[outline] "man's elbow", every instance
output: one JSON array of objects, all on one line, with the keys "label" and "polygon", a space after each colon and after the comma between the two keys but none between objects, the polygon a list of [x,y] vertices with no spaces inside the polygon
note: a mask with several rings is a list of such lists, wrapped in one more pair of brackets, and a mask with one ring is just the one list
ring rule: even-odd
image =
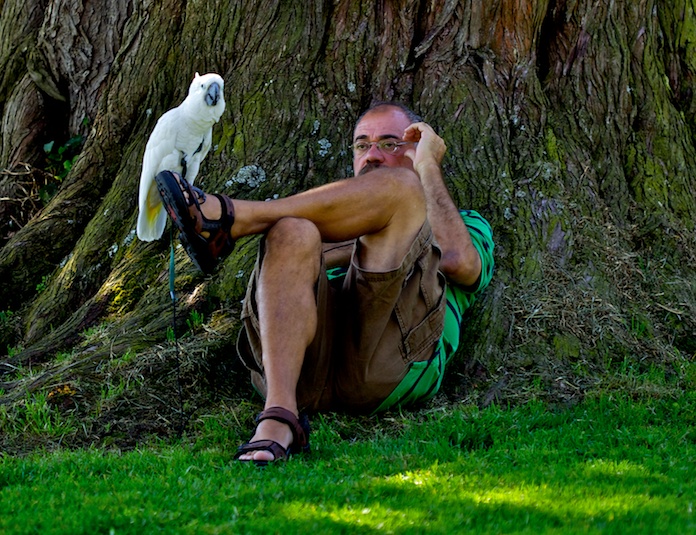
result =
[{"label": "man's elbow", "polygon": [[464,286],[472,286],[478,281],[482,268],[481,258],[475,248],[472,252],[468,253],[454,251],[443,254],[440,264],[440,269],[447,278],[457,284]]}]

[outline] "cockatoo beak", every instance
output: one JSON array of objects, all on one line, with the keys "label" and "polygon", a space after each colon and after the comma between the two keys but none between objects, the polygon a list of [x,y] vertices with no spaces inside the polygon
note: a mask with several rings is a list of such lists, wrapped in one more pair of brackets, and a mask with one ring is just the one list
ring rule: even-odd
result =
[{"label": "cockatoo beak", "polygon": [[212,106],[216,105],[220,97],[221,92],[220,85],[216,82],[212,82],[207,91],[205,98],[207,105]]}]

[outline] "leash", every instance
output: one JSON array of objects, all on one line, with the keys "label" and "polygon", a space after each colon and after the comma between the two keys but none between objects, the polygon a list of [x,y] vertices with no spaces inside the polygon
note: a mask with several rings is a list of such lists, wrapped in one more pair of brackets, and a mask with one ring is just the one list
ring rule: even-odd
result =
[{"label": "leash", "polygon": [[172,304],[173,320],[172,329],[175,347],[176,369],[178,392],[180,421],[176,429],[177,437],[181,439],[186,423],[186,418],[184,412],[184,406],[181,373],[181,354],[179,342],[177,334],[177,303],[175,289],[175,251],[173,226],[170,225],[170,249],[169,272],[169,291]]}]

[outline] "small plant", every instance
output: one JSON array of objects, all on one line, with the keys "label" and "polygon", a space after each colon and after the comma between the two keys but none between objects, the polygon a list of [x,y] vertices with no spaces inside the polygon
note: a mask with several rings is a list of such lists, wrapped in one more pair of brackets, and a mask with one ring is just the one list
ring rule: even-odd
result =
[{"label": "small plant", "polygon": [[57,352],[54,358],[54,362],[58,363],[65,362],[69,360],[73,357],[73,353],[69,352]]},{"label": "small plant", "polygon": [[189,329],[192,333],[196,331],[203,323],[204,319],[204,315],[196,310],[192,310],[189,315],[189,317],[186,321],[187,325]]},{"label": "small plant", "polygon": [[136,358],[137,354],[129,349],[124,354],[119,357],[114,357],[114,362],[116,366],[124,366],[128,364]]},{"label": "small plant", "polygon": [[41,282],[36,285],[36,290],[39,294],[43,292],[47,288],[49,276],[43,276]]},{"label": "small plant", "polygon": [[652,337],[652,330],[650,322],[648,318],[641,314],[634,314],[631,318],[631,322],[630,329],[631,331],[637,339],[650,338]]},{"label": "small plant", "polygon": [[97,343],[105,339],[108,335],[108,329],[106,324],[98,324],[100,325],[93,326],[86,329],[80,334],[87,344]]},{"label": "small plant", "polygon": [[65,144],[59,147],[55,148],[55,141],[51,141],[45,144],[43,148],[48,162],[46,170],[50,173],[60,182],[67,176],[78,156],[84,140],[82,136],[74,136],[68,140]]},{"label": "small plant", "polygon": [[11,358],[15,356],[20,353],[23,349],[21,346],[8,346],[7,349],[7,356]]},{"label": "small plant", "polygon": [[[81,150],[84,140],[83,136],[78,135],[71,138],[62,145],[56,146],[56,141],[51,141],[42,146],[46,155],[46,164],[45,171],[54,178],[39,189],[39,197],[44,204],[47,204],[57,191],[59,185],[69,173]],[[86,124],[86,120],[82,123]]]},{"label": "small plant", "polygon": [[15,431],[23,433],[28,433],[52,437],[58,437],[74,431],[75,427],[74,421],[70,417],[65,417],[58,412],[52,409],[48,402],[48,395],[45,393],[36,393],[33,395],[28,395],[24,402],[23,410],[19,409],[14,422]]},{"label": "small plant", "polygon": [[14,314],[11,310],[6,310],[8,311],[0,311],[0,328],[5,328],[9,324],[10,324]]},{"label": "small plant", "polygon": [[107,380],[106,384],[102,387],[101,392],[101,401],[106,402],[111,401],[119,397],[126,391],[127,387],[127,381],[122,377],[118,377],[118,382],[110,380]]},{"label": "small plant", "polygon": [[9,352],[9,348],[12,342],[16,341],[17,335],[17,328],[18,318],[12,311],[9,310],[5,311],[0,311],[0,347],[7,347]]}]

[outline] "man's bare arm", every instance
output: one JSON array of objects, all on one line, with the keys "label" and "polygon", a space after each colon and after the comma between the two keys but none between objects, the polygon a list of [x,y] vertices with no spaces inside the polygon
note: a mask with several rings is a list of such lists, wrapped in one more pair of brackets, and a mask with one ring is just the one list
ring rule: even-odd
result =
[{"label": "man's bare arm", "polygon": [[446,144],[427,123],[414,123],[407,128],[404,135],[404,140],[418,143],[414,148],[410,149],[405,153],[414,161],[414,169],[419,176],[425,192],[428,217],[435,237],[442,250],[441,270],[452,281],[465,286],[471,286],[476,282],[481,272],[481,259],[473,244],[467,228],[462,219],[458,209],[454,203],[444,182],[441,169],[441,163],[446,150]]}]

